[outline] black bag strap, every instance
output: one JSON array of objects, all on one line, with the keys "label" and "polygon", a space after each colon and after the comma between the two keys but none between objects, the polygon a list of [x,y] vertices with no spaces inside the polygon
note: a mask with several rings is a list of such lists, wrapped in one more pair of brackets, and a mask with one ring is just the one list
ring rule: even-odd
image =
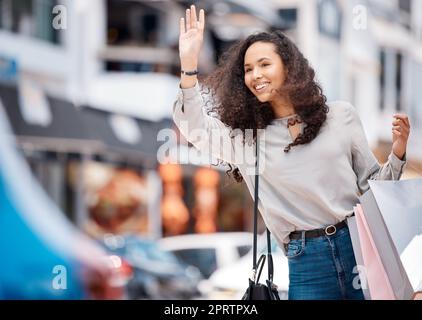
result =
[{"label": "black bag strap", "polygon": [[257,268],[257,275],[255,279],[254,278],[254,282],[256,285],[259,281],[262,271],[262,270],[265,263],[266,257],[263,253],[258,260],[256,268]]},{"label": "black bag strap", "polygon": [[[257,283],[263,267],[260,268],[258,277],[256,277],[257,268],[259,267],[257,264],[257,227],[258,213],[259,179],[259,139],[257,133],[256,138],[256,142],[255,146],[256,146],[255,154],[256,158],[255,167],[255,178],[254,201],[254,222],[253,231],[254,235],[253,244],[253,281]],[[271,251],[271,245],[270,232],[267,227],[266,231],[267,233],[267,253],[268,275],[268,279],[271,283],[273,280],[273,261]],[[259,264],[261,261],[261,257],[260,259]],[[265,262],[265,258],[263,262]]]}]

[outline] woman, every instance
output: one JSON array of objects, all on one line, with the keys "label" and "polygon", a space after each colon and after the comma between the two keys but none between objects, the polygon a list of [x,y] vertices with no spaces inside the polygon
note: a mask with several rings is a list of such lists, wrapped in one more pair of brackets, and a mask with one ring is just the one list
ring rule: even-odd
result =
[{"label": "woman", "polygon": [[[233,172],[237,180],[244,179],[252,195],[254,190],[254,171],[243,157],[237,156],[254,147],[247,140],[248,129],[253,129],[253,138],[259,139],[260,171],[259,209],[266,225],[285,252],[289,262],[289,299],[363,299],[362,291],[358,286],[356,264],[349,233],[345,219],[353,213],[353,207],[358,201],[358,196],[368,190],[368,179],[398,180],[402,173],[410,127],[407,115],[394,114],[392,133],[393,140],[392,151],[387,162],[381,167],[370,150],[357,112],[349,103],[338,101],[327,104],[321,88],[315,81],[313,70],[294,44],[280,32],[254,34],[230,48],[222,58],[219,67],[205,82],[210,94],[205,96],[197,81],[197,65],[203,38],[205,19],[204,10],[200,11],[198,21],[195,7],[191,6],[180,21],[179,49],[181,62],[181,89],[174,107],[174,119],[183,135],[198,148],[228,162],[236,168]],[[209,101],[212,105],[213,116],[203,110]]]}]

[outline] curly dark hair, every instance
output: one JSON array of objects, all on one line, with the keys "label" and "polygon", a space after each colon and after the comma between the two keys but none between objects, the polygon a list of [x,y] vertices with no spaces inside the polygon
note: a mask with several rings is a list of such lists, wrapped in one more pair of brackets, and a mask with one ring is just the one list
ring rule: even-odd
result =
[{"label": "curly dark hair", "polygon": [[[284,148],[284,152],[289,152],[293,146],[309,143],[315,138],[326,119],[329,109],[326,103],[327,100],[320,85],[315,81],[315,73],[307,60],[292,41],[280,31],[264,32],[251,35],[244,40],[238,42],[231,47],[221,56],[216,70],[203,80],[203,84],[209,89],[218,101],[218,104],[214,105],[213,109],[219,116],[221,121],[232,129],[240,129],[244,134],[246,129],[263,129],[276,118],[272,108],[269,102],[261,103],[247,87],[244,81],[244,58],[247,50],[254,42],[264,42],[274,44],[277,52],[281,58],[287,72],[284,84],[278,91],[289,98],[296,112],[304,124],[303,133],[299,134],[294,141]],[[243,179],[238,169],[231,165],[228,173],[232,174],[236,181],[241,182]]]}]

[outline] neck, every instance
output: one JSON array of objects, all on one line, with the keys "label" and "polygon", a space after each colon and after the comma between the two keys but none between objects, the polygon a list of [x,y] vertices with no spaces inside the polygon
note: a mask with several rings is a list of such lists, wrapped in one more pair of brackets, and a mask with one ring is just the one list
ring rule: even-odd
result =
[{"label": "neck", "polygon": [[292,103],[291,103],[289,99],[282,97],[280,97],[280,98],[270,103],[274,112],[276,118],[281,118],[289,116],[295,114],[295,110]]}]

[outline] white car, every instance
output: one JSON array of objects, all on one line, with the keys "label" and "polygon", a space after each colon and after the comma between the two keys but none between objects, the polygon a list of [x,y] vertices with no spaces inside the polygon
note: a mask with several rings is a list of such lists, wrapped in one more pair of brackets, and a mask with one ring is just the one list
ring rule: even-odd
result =
[{"label": "white car", "polygon": [[165,250],[171,251],[187,264],[197,267],[201,272],[204,278],[208,278],[214,271],[225,266],[232,264],[237,261],[243,256],[249,252],[252,246],[253,234],[248,232],[217,232],[219,233],[201,234],[193,234],[167,237],[159,240],[160,246]]},{"label": "white car", "polygon": [[[233,300],[240,300],[248,287],[248,278],[251,277],[253,253],[251,249],[248,254],[244,256],[238,261],[234,263],[216,270],[208,279],[201,282],[199,288],[204,298],[222,300],[226,299]],[[273,282],[277,285],[280,299],[287,299],[289,282],[288,275],[288,260],[277,244],[272,239],[272,253],[274,269],[274,278]],[[266,253],[266,237],[260,236],[258,247],[259,248],[257,258],[258,259],[261,253]],[[265,262],[259,282],[264,284],[267,279],[268,264]]]}]

